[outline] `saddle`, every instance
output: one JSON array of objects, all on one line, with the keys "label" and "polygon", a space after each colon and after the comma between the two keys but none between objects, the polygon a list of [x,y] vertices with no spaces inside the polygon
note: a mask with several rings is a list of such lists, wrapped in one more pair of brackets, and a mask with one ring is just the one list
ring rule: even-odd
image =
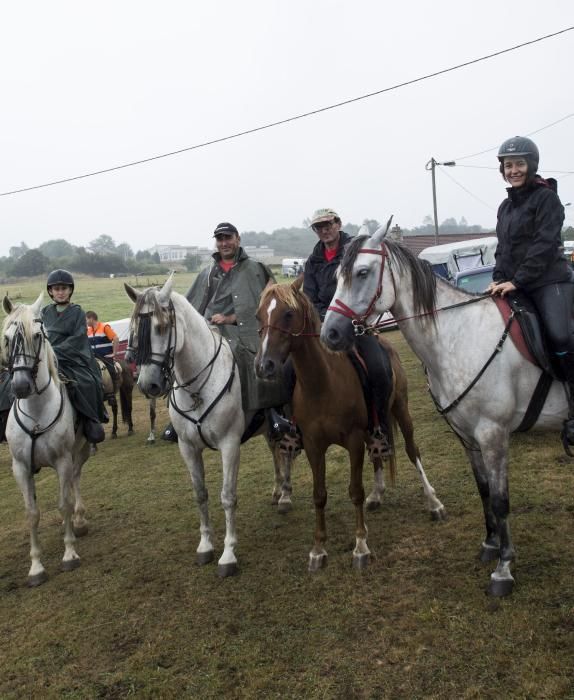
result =
[{"label": "saddle", "polygon": [[519,292],[515,292],[503,298],[495,296],[494,300],[506,324],[512,311],[517,322],[510,326],[510,336],[515,346],[526,360],[537,366],[553,378],[561,382],[565,380],[561,367],[548,345],[543,328],[534,304],[523,294]]},{"label": "saddle", "polygon": [[510,336],[515,346],[526,360],[543,370],[530,401],[522,422],[514,432],[524,432],[530,429],[537,420],[548,395],[553,380],[563,382],[565,378],[562,370],[554,354],[550,350],[536,309],[529,299],[519,292],[515,292],[504,298],[495,297],[494,300],[506,324],[512,312],[517,323],[512,323],[510,327]]}]

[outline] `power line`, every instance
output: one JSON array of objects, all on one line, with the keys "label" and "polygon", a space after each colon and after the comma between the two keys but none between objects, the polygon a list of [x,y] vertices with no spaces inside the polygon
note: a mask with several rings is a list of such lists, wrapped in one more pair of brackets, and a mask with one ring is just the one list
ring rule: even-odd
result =
[{"label": "power line", "polygon": [[[526,134],[526,136],[531,136],[566,120],[574,117],[574,113],[571,113],[553,122],[533,131]],[[458,161],[474,157],[497,150],[498,150],[499,146],[494,146],[476,153],[452,159]]]},{"label": "power line", "polygon": [[455,179],[451,174],[446,172],[445,168],[440,168],[440,170],[456,184],[468,194],[486,207],[492,211],[496,211],[492,206],[481,199]]},{"label": "power line", "polygon": [[283,119],[229,135],[166,153],[87,173],[41,184],[22,188],[0,193],[0,196],[7,196],[87,178],[177,155],[234,139],[312,116],[417,83],[517,50],[563,34],[573,30],[574,25],[558,31],[472,60],[376,91]]}]

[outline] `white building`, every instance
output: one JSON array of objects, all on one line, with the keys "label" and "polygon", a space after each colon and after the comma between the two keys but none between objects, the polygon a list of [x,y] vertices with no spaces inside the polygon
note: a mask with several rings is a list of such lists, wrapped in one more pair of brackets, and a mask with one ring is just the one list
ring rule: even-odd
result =
[{"label": "white building", "polygon": [[205,247],[193,246],[171,245],[156,245],[149,249],[149,251],[152,255],[158,253],[161,262],[183,262],[188,255],[198,255],[203,262],[209,258],[213,251]]}]

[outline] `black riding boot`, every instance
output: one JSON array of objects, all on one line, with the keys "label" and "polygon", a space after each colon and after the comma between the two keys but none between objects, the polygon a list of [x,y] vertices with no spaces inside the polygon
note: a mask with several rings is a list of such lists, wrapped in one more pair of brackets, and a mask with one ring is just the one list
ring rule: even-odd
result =
[{"label": "black riding boot", "polygon": [[170,422],[163,431],[161,435],[161,439],[171,442],[178,443],[178,436],[173,426]]},{"label": "black riding boot", "polygon": [[574,353],[570,352],[560,356],[560,361],[565,377],[565,381],[568,391],[568,418],[563,422],[562,437],[563,441],[569,445],[574,446]]}]

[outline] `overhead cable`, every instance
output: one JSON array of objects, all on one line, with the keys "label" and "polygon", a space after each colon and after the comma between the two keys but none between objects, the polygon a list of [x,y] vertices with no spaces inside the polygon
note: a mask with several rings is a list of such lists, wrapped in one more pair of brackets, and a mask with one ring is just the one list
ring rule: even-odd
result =
[{"label": "overhead cable", "polygon": [[404,87],[436,77],[540,42],[573,31],[574,25],[563,29],[472,60],[388,87],[290,117],[201,143],[166,153],[157,155],[95,171],[40,184],[12,190],[0,193],[0,196],[7,196],[87,178],[135,166],[224,142],[315,115],[395,90]]}]

